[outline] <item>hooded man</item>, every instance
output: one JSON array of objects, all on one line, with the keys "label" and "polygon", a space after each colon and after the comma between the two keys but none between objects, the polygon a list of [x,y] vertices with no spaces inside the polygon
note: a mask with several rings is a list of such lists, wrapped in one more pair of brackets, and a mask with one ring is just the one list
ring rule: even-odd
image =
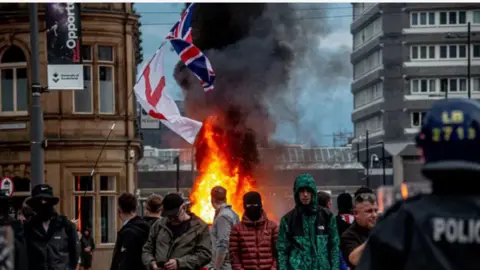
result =
[{"label": "hooded man", "polygon": [[303,174],[298,176],[295,180],[293,191],[294,191],[295,208],[282,217],[280,224],[279,233],[277,244],[278,260],[278,270],[330,270],[339,268],[339,239],[335,220],[329,211],[318,206],[317,197],[317,190],[315,181],[311,175],[307,174]]},{"label": "hooded man", "polygon": [[262,202],[261,195],[257,192],[254,191],[246,193],[243,197],[243,203],[245,211],[241,223],[233,226],[230,236],[229,253],[231,260],[233,270],[256,269],[266,269],[273,270],[277,269],[276,264],[276,246],[278,235],[278,226],[273,222],[269,220],[262,206]]},{"label": "hooded man", "polygon": [[75,226],[67,217],[57,214],[54,206],[58,204],[59,199],[53,195],[53,191],[52,187],[46,184],[39,184],[32,189],[32,197],[26,203],[32,208],[36,215],[25,223],[25,235],[27,246],[29,269],[36,270],[71,270],[75,269],[78,262],[77,238],[77,234]]}]

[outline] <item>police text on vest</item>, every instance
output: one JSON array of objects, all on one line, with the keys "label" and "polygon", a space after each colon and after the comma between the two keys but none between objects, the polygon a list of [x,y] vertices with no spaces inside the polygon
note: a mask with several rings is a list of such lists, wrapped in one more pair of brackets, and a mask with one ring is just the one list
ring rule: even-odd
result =
[{"label": "police text on vest", "polygon": [[433,218],[432,222],[433,226],[433,237],[434,241],[438,242],[444,239],[449,243],[454,244],[480,244],[480,220],[472,219],[441,218]]}]

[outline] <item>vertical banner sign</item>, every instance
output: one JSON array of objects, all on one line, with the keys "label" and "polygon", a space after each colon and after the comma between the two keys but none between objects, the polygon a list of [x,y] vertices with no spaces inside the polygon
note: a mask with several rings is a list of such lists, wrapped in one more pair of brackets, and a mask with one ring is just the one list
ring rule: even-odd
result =
[{"label": "vertical banner sign", "polygon": [[83,70],[81,50],[81,24],[80,3],[48,3],[46,6],[47,48],[48,60],[48,89],[53,90],[84,90],[84,85]]}]

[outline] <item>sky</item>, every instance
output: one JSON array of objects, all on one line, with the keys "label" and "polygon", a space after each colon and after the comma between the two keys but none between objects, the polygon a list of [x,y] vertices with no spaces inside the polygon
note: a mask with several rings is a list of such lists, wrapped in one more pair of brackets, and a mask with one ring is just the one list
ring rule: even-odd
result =
[{"label": "sky", "polygon": [[[300,125],[303,133],[307,133],[316,138],[316,145],[332,145],[333,139],[331,135],[335,132],[353,132],[353,126],[351,120],[351,114],[353,107],[353,97],[350,91],[351,79],[340,81],[334,85],[328,86],[331,90],[316,94],[314,99],[311,95],[300,95],[298,105],[302,113],[302,121]],[[180,17],[180,13],[184,6],[184,3],[136,3],[135,8],[141,16],[144,61],[148,61],[162,42],[167,33]],[[350,33],[350,25],[352,18],[351,3],[332,3],[326,10],[329,24],[334,25],[333,31],[317,44],[311,44],[326,52],[332,51],[341,46],[352,47],[352,37]],[[183,96],[180,88],[173,79],[173,69],[179,58],[175,52],[169,51],[165,55],[165,65],[167,92],[176,100],[182,100]],[[298,142],[294,141],[294,131],[292,125],[277,123],[277,131],[274,138],[289,143],[308,143],[307,140]],[[315,128],[311,129],[312,123],[315,123]],[[315,85],[310,87],[323,87]],[[306,91],[307,94],[314,91]],[[139,67],[143,67],[143,62]]]}]

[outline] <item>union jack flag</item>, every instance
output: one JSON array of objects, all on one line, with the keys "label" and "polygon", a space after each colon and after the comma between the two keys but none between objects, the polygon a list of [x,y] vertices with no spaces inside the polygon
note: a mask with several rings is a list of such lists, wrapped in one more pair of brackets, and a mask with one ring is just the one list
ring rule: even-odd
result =
[{"label": "union jack flag", "polygon": [[179,39],[184,40],[190,43],[193,43],[192,34],[191,19],[192,21],[192,11],[194,6],[193,2],[184,12],[181,16],[180,20],[175,24],[168,34],[166,38],[166,39],[170,40]]},{"label": "union jack flag", "polygon": [[200,49],[191,43],[184,40],[176,39],[170,41],[174,49],[180,57],[181,61],[191,70],[200,81],[203,88],[205,92],[211,91],[214,87],[215,73],[208,58],[202,53]]}]

